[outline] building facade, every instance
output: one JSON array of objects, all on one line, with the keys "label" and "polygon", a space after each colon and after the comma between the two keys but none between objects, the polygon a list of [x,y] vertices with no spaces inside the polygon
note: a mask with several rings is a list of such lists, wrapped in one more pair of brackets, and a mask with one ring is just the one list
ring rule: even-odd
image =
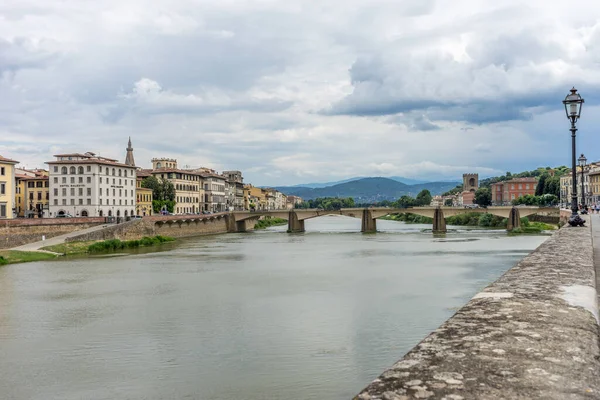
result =
[{"label": "building facade", "polygon": [[18,164],[18,161],[0,156],[0,219],[7,219],[16,217],[15,198],[16,194],[15,179],[15,165]]},{"label": "building facade", "polygon": [[34,218],[48,217],[49,201],[49,171],[41,169],[31,170],[16,168],[15,171],[16,199],[15,204],[17,217]]},{"label": "building facade", "polygon": [[205,210],[203,185],[204,181],[201,174],[194,170],[183,170],[178,168],[178,164],[176,159],[160,158],[152,158],[153,169],[148,172],[160,180],[162,179],[170,181],[173,185],[175,189],[175,206],[173,212],[179,214],[191,213],[195,214]]},{"label": "building facade", "polygon": [[205,203],[209,212],[223,212],[228,210],[226,195],[226,177],[216,174],[214,171],[209,173],[202,173],[204,188],[204,193]]},{"label": "building facade", "polygon": [[495,183],[491,185],[492,205],[509,205],[518,198],[527,195],[535,195],[538,179],[534,177],[526,177],[524,178],[516,178],[506,181]]},{"label": "building facade", "polygon": [[109,158],[97,156],[93,153],[89,152],[83,154],[77,153],[55,155],[56,160],[46,162],[49,166],[49,184],[50,194],[49,217],[80,216],[103,216],[126,217],[135,215],[136,201],[135,195],[136,183],[136,168]]},{"label": "building facade", "polygon": [[136,216],[148,216],[153,215],[153,193],[152,189],[142,187],[142,180],[152,175],[146,171],[138,170],[136,178]]},{"label": "building facade", "polygon": [[[592,204],[600,199],[600,193],[593,190],[599,186],[600,186],[600,178],[597,176],[600,175],[600,168],[595,165],[589,165],[584,168],[582,175],[581,167],[577,167],[577,189],[576,191],[578,204]],[[570,207],[572,192],[572,174],[570,172],[560,177],[560,201],[562,207]],[[582,198],[582,188],[581,181],[583,177],[583,189],[584,195]]]},{"label": "building facade", "polygon": [[241,171],[223,171],[222,175],[226,178],[227,186],[227,206],[229,210],[244,210],[244,190],[243,177]]}]

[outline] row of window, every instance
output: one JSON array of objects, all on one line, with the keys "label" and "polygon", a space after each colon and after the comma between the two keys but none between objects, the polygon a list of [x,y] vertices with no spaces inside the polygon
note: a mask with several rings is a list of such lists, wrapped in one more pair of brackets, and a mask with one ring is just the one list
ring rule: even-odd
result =
[{"label": "row of window", "polygon": [[148,194],[138,194],[137,197],[137,201],[138,203],[143,202],[150,202],[152,199],[152,195]]},{"label": "row of window", "polygon": [[[78,174],[84,174],[84,166],[75,167],[73,166],[69,167],[63,166],[61,169],[61,174],[64,175],[69,174],[73,175]],[[111,175],[111,171],[113,176],[123,176],[128,177],[128,169],[114,168],[105,167],[106,175]],[[85,172],[91,172],[92,170],[91,165],[86,165]],[[54,165],[54,172],[58,174],[59,167]],[[102,165],[99,168],[99,173],[103,172]]]},{"label": "row of window", "polygon": [[[125,186],[129,185],[133,186],[134,184],[133,180],[129,180],[125,179],[126,180],[119,179],[118,183],[119,185],[123,185],[124,184]],[[62,177],[61,181],[62,185],[67,183],[67,179],[66,177]],[[90,184],[91,182],[92,184],[92,178],[88,176],[86,179],[86,183]],[[76,177],[71,177],[70,179],[70,183],[72,184],[76,183],[75,178]],[[53,182],[55,183],[53,184],[58,184],[58,177],[54,177]],[[78,179],[78,183],[83,183],[83,177],[79,177]],[[110,184],[110,179],[106,177],[106,184]],[[112,180],[112,184],[116,184],[116,180],[114,177]],[[99,183],[102,184],[103,180],[101,176],[99,179]],[[42,186],[37,186],[40,187]]]},{"label": "row of window", "polygon": [[49,187],[49,183],[46,179],[46,181],[39,181],[35,182],[31,181],[27,182],[27,186],[28,188],[32,188],[36,187],[38,188],[47,187],[45,188]]},{"label": "row of window", "polygon": [[[42,200],[43,194],[43,192],[37,192],[37,200]],[[34,192],[29,192],[29,199],[32,200],[34,199]],[[45,192],[46,194],[45,198],[47,199],[45,200],[49,200],[49,192]],[[19,199],[20,201],[20,196]]]},{"label": "row of window", "polygon": [[[125,196],[127,196],[127,189],[119,189],[118,196],[123,196],[123,190],[125,191]],[[92,188],[85,188],[87,196],[92,196]],[[75,197],[76,193],[76,188],[70,188],[70,195]],[[77,192],[79,196],[83,196],[84,188],[78,188]],[[61,192],[63,197],[67,196],[67,188],[62,188]],[[55,197],[59,195],[59,188],[54,188],[53,192]],[[105,188],[105,196],[110,196],[109,188]],[[116,197],[116,189],[112,188],[112,195]],[[103,192],[102,187],[99,190],[99,195],[101,196]],[[134,192],[132,189],[130,192],[132,197],[134,196]]]},{"label": "row of window", "polygon": [[[75,198],[68,199],[61,199],[61,205],[84,205],[84,198],[74,199]],[[119,199],[118,204],[115,199],[112,199],[112,205],[129,205],[134,205],[133,201],[129,204],[126,199],[123,204],[122,199]],[[92,205],[92,199],[87,197],[86,201],[86,205]],[[58,199],[54,199],[54,206],[60,205]],[[108,198],[104,203],[104,205],[111,205]],[[98,205],[103,205],[102,197],[101,199],[100,197]]]}]

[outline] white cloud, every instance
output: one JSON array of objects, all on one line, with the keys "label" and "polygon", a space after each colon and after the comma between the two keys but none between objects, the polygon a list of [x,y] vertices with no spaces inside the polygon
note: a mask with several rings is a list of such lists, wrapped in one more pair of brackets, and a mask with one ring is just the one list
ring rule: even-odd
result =
[{"label": "white cloud", "polygon": [[600,5],[590,0],[577,4],[586,13],[573,13],[569,3],[474,0],[408,2],[404,1],[326,0],[319,2],[268,0],[154,0],[151,7],[144,0],[100,0],[93,2],[46,0],[4,0],[0,5],[0,154],[40,166],[57,151],[90,150],[122,159],[128,135],[133,138],[137,161],[147,166],[153,156],[177,157],[184,164],[243,170],[249,182],[272,185],[302,183],[305,179],[325,181],[353,176],[396,175],[429,179],[458,177],[465,171],[478,171],[482,175],[569,163],[567,122],[560,110],[560,102],[572,85],[576,85],[587,100],[579,134],[588,159],[599,159],[597,143],[588,137],[594,124],[600,78],[595,68],[600,60]]}]

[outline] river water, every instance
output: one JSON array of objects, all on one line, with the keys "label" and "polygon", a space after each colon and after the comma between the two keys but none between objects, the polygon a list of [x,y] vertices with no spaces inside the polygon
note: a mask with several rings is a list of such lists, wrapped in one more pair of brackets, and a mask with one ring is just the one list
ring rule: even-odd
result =
[{"label": "river water", "polygon": [[0,267],[0,399],[205,399],[210,400],[257,399],[349,399],[403,355],[477,293],[540,244],[547,236],[507,236],[504,231],[457,230],[436,238],[424,230],[432,227],[378,220],[378,234],[360,234],[360,219],[331,216],[306,221],[305,234],[287,234],[285,226],[244,234],[230,234],[184,239],[163,246],[157,251],[139,250],[121,256],[72,259]]}]

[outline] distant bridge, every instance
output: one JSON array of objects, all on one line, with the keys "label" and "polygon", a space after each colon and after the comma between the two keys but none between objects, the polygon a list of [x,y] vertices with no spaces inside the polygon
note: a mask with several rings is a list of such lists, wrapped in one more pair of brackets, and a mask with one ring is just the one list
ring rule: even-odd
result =
[{"label": "distant bridge", "polygon": [[558,208],[534,207],[491,206],[486,208],[433,207],[385,208],[344,208],[339,210],[303,209],[264,211],[236,211],[229,213],[228,232],[245,232],[262,216],[276,217],[288,220],[288,232],[305,232],[304,220],[326,215],[341,215],[358,218],[362,220],[361,232],[369,233],[377,231],[376,219],[389,214],[408,213],[429,217],[433,219],[433,233],[446,233],[445,217],[468,213],[488,213],[508,219],[507,228],[510,231],[521,226],[520,218],[543,212],[558,213]]}]

